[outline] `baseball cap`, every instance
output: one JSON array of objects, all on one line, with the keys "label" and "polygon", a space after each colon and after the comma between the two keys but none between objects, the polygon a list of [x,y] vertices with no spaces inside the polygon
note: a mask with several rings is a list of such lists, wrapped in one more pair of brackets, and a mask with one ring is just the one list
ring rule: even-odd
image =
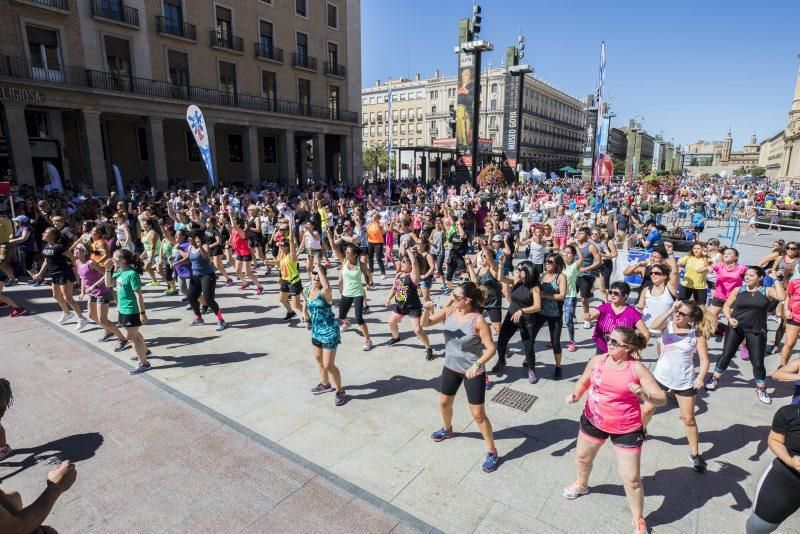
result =
[{"label": "baseball cap", "polygon": [[29,218],[24,215],[20,215],[15,217],[12,220],[15,222],[24,224],[29,222]]}]

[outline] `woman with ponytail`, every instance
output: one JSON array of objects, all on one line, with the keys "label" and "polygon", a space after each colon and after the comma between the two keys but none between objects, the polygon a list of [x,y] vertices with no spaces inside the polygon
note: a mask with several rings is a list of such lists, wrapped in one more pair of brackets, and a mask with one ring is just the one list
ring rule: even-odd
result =
[{"label": "woman with ponytail", "polygon": [[142,291],[141,276],[144,271],[143,263],[141,257],[126,249],[119,249],[112,255],[112,261],[105,263],[105,284],[109,287],[115,287],[119,313],[118,322],[126,331],[126,339],[133,344],[134,351],[139,363],[135,369],[131,370],[129,374],[138,374],[150,370],[151,366],[147,359],[148,351],[143,337],[140,331],[140,327],[147,322],[147,319]]},{"label": "woman with ponytail", "polygon": [[472,415],[484,439],[487,449],[487,455],[482,467],[485,472],[491,472],[497,469],[500,461],[494,443],[492,427],[484,409],[485,397],[485,384],[484,377],[486,365],[495,355],[495,345],[488,325],[482,316],[481,309],[486,300],[487,292],[472,282],[465,282],[453,290],[450,304],[438,312],[431,313],[435,306],[433,300],[425,303],[421,320],[422,328],[444,322],[445,358],[440,387],[440,408],[444,426],[432,434],[432,438],[436,443],[456,436],[452,427],[453,404],[456,395],[463,382]]},{"label": "woman with ponytail", "polygon": [[641,449],[645,436],[642,424],[640,402],[647,402],[655,406],[663,406],[666,402],[666,397],[649,371],[639,360],[640,353],[647,345],[648,339],[644,333],[625,326],[617,326],[607,337],[608,352],[594,357],[588,362],[583,374],[576,383],[573,392],[565,399],[569,403],[576,403],[588,390],[589,394],[580,421],[576,457],[577,480],[563,490],[563,497],[572,500],[589,492],[588,484],[594,459],[606,439],[610,438],[615,450],[618,469],[631,510],[636,533],[648,533],[643,514],[644,492],[640,475]]},{"label": "woman with ponytail", "polygon": [[[710,366],[707,339],[716,330],[716,319],[711,311],[691,300],[679,300],[666,312],[662,314],[653,321],[651,328],[661,332],[660,346],[661,350],[653,372],[653,376],[662,390],[674,394],[679,407],[690,450],[690,458],[694,470],[700,473],[705,472],[707,465],[699,451],[699,433],[694,414],[697,392],[704,383]],[[649,402],[645,402],[642,409],[642,422],[645,430],[657,407]],[[693,356],[696,352],[701,365],[698,373],[695,377]]]}]

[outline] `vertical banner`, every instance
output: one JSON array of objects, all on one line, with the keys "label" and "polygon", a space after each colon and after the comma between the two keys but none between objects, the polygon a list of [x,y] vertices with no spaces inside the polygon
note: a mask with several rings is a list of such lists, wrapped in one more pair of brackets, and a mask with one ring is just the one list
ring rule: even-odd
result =
[{"label": "vertical banner", "polygon": [[661,158],[660,150],[662,146],[661,141],[655,140],[653,149],[652,168],[652,172],[660,172],[660,156]]},{"label": "vertical banner", "polygon": [[61,178],[58,170],[52,163],[48,163],[47,166],[48,172],[50,179],[50,184],[53,189],[63,193],[63,187]]},{"label": "vertical banner", "polygon": [[510,72],[508,65],[506,70],[504,94],[504,111],[503,150],[506,154],[506,165],[516,174],[517,163],[516,158],[520,140],[518,135],[521,131],[521,111],[519,108],[519,79]]},{"label": "vertical banner", "polygon": [[117,192],[120,197],[124,197],[125,195],[124,187],[120,170],[116,164],[112,164],[112,168],[115,179],[116,189],[117,187]]},{"label": "vertical banner", "polygon": [[597,131],[595,147],[595,153],[594,182],[598,182],[601,178],[600,171],[601,166],[605,165],[604,158],[607,154],[608,138],[608,123],[605,116],[606,114],[604,96],[604,88],[606,61],[605,42],[601,42],[599,77],[599,82],[597,92]]},{"label": "vertical banner", "polygon": [[475,87],[474,82],[476,73],[474,72],[475,60],[474,54],[461,51],[458,55],[457,101],[455,110],[456,130],[456,149],[460,156],[457,161],[457,165],[463,168],[470,167],[473,155],[471,152],[473,136],[477,133],[472,131],[473,117],[473,107],[475,95]]},{"label": "vertical banner", "polygon": [[387,186],[386,195],[389,199],[389,203],[391,203],[391,183],[392,161],[393,139],[393,97],[391,80],[388,85],[387,98],[387,111],[388,115],[387,119],[388,131],[387,158]]},{"label": "vertical banner", "polygon": [[196,105],[190,105],[187,109],[187,121],[194,137],[207,170],[209,178],[209,182],[212,187],[216,187],[216,180],[213,169],[212,154],[205,122],[202,112]]}]

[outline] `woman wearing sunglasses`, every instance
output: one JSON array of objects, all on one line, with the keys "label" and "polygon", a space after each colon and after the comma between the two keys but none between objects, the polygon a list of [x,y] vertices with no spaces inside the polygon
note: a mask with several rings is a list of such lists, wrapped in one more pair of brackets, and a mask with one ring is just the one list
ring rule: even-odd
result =
[{"label": "woman wearing sunglasses", "polygon": [[576,461],[577,479],[563,490],[563,497],[572,500],[589,492],[588,485],[594,459],[606,439],[610,438],[615,450],[618,469],[631,510],[637,534],[648,532],[643,515],[644,492],[640,475],[641,449],[645,436],[642,426],[640,402],[647,402],[655,406],[663,406],[666,402],[666,397],[649,371],[638,359],[641,352],[647,345],[647,338],[640,332],[627,327],[617,327],[608,334],[607,353],[596,355],[589,361],[583,373],[566,399],[567,403],[577,403],[584,393],[589,392],[580,421],[580,428],[577,440]]},{"label": "woman wearing sunglasses", "polygon": [[335,365],[336,352],[341,340],[339,325],[332,310],[332,290],[326,275],[325,270],[316,259],[311,272],[311,284],[303,291],[304,299],[302,309],[302,317],[311,324],[311,339],[321,382],[310,391],[315,395],[336,391],[334,405],[340,406],[346,403],[347,399],[345,391],[342,386],[340,370]]},{"label": "woman wearing sunglasses", "polygon": [[499,265],[494,259],[494,253],[489,247],[486,241],[481,238],[475,238],[473,244],[480,249],[473,260],[467,255],[465,259],[470,280],[486,293],[486,298],[481,310],[491,323],[495,335],[499,335],[502,318],[502,285],[499,281]]},{"label": "woman wearing sunglasses", "polygon": [[486,293],[472,282],[465,282],[453,290],[450,304],[438,312],[431,313],[435,306],[433,302],[426,302],[422,317],[422,323],[425,327],[444,322],[445,360],[441,376],[440,395],[440,408],[444,426],[430,436],[434,441],[439,442],[456,436],[452,427],[453,405],[455,397],[463,382],[471,413],[484,439],[487,449],[487,455],[482,467],[485,472],[492,472],[499,466],[499,458],[494,443],[492,427],[484,409],[485,397],[484,375],[486,364],[494,357],[495,347],[489,327],[481,315],[480,310],[486,298]]},{"label": "woman wearing sunglasses", "polygon": [[650,336],[649,330],[642,319],[642,314],[635,307],[628,304],[627,299],[630,293],[630,287],[625,281],[615,281],[611,285],[608,293],[611,301],[602,303],[598,308],[584,315],[584,321],[597,321],[592,338],[596,344],[596,354],[602,354],[608,351],[607,340],[612,331],[618,327],[622,326],[636,329],[647,341]]},{"label": "woman wearing sunglasses", "polygon": [[[699,451],[699,433],[695,418],[695,404],[697,392],[704,383],[710,366],[707,339],[713,333],[716,326],[716,318],[692,300],[681,300],[675,302],[670,309],[653,320],[651,329],[661,332],[659,357],[652,373],[660,388],[666,392],[672,392],[678,404],[690,450],[690,458],[694,470],[700,473],[705,472],[707,465]],[[642,409],[643,413],[642,423],[646,430],[656,408],[652,403],[645,402]],[[694,353],[699,356],[700,368],[696,377],[694,371]]]},{"label": "woman wearing sunglasses", "polygon": [[745,340],[756,383],[756,392],[760,401],[770,405],[771,399],[766,390],[766,371],[764,366],[767,338],[767,312],[771,300],[783,301],[786,295],[782,284],[778,283],[766,288],[763,284],[765,273],[761,267],[752,266],[747,269],[744,278],[744,284],[730,294],[723,307],[723,313],[728,320],[729,327],[726,334],[722,354],[717,362],[712,376],[705,385],[708,392],[718,389],[720,376],[725,371],[739,346]]},{"label": "woman wearing sunglasses", "polygon": [[533,369],[535,360],[533,331],[534,321],[534,314],[541,309],[541,303],[539,285],[539,278],[532,262],[524,260],[515,268],[513,279],[501,274],[500,282],[511,286],[508,290],[509,299],[510,303],[505,317],[502,323],[498,337],[497,349],[499,358],[491,372],[498,375],[503,374],[506,363],[506,355],[508,343],[515,333],[519,330],[523,343],[526,361],[529,369]]},{"label": "woman wearing sunglasses", "polygon": [[692,246],[691,253],[684,256],[678,262],[678,266],[685,266],[685,272],[679,288],[681,299],[693,299],[700,304],[705,306],[707,299],[708,286],[707,279],[707,269],[711,264],[709,259],[705,254],[703,243],[697,242]]},{"label": "woman wearing sunglasses", "polygon": [[[561,333],[563,322],[563,313],[564,301],[567,291],[567,279],[563,271],[565,267],[564,260],[558,255],[551,255],[545,262],[544,267],[545,271],[540,278],[539,284],[541,303],[541,310],[535,314],[533,330],[531,334],[534,341],[538,335],[539,330],[546,324],[549,330],[550,338],[549,346],[553,348],[555,367],[552,377],[559,380],[562,376],[561,363],[562,356]],[[538,379],[529,362],[528,372],[529,382],[536,383]]]},{"label": "woman wearing sunglasses", "polygon": [[[705,267],[704,270],[715,273],[716,277],[712,294],[709,304],[709,313],[716,319],[721,311],[728,297],[742,285],[747,266],[738,264],[738,260],[739,254],[737,249],[733,248],[725,248],[722,253],[721,261]],[[720,335],[724,334],[724,327],[718,323],[716,333]]]},{"label": "woman wearing sunglasses", "polygon": [[670,310],[677,299],[677,291],[675,281],[672,275],[672,271],[668,264],[662,264],[651,267],[650,272],[650,285],[642,291],[636,308],[643,312],[643,319],[649,331],[652,336],[659,336],[662,330],[653,327],[653,322],[663,314]]}]

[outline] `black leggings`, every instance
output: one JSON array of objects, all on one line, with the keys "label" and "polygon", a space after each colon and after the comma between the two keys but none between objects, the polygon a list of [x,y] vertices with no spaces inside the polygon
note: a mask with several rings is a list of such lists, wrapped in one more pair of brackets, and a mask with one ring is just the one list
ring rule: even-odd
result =
[{"label": "black leggings", "polygon": [[767,468],[760,481],[752,509],[752,513],[747,522],[746,529],[746,534],[763,534],[772,532],[778,528],[780,524],[800,509],[800,475],[793,469],[788,467],[776,458]]},{"label": "black leggings", "polygon": [[440,274],[440,275],[443,274],[443,270],[444,256],[445,256],[444,251],[441,251],[440,253],[435,256],[435,258],[436,272]]},{"label": "black leggings", "polygon": [[684,300],[690,300],[692,299],[700,305],[706,305],[707,299],[707,289],[696,289],[688,288],[682,285],[678,285],[678,293],[679,299]]},{"label": "black leggings", "polygon": [[368,260],[370,272],[374,272],[374,260],[377,258],[379,268],[382,275],[385,275],[384,254],[384,243],[368,243]]},{"label": "black leggings", "polygon": [[353,297],[349,297],[343,296],[339,302],[339,320],[345,320],[352,305],[355,304],[355,313],[356,323],[360,325],[364,324],[363,316],[364,298],[363,296]]},{"label": "black leggings", "polygon": [[508,311],[501,325],[497,343],[498,359],[500,364],[505,365],[507,348],[510,340],[519,328],[526,360],[530,369],[532,369],[535,362],[534,341],[532,334],[534,326],[534,317],[530,314],[523,314],[522,318],[516,323],[511,320],[511,313]]},{"label": "black leggings", "polygon": [[200,310],[199,299],[200,295],[203,295],[206,304],[215,314],[219,312],[219,307],[215,300],[215,290],[217,277],[215,273],[201,276],[192,276],[189,281],[188,294],[188,299],[196,316],[201,316]]},{"label": "black leggings", "polygon": [[547,323],[550,335],[550,341],[553,347],[554,354],[562,354],[561,337],[561,332],[563,324],[563,320],[561,314],[557,317],[551,317],[542,315],[537,313],[535,317],[532,334],[534,343],[540,329]]},{"label": "black leggings", "polygon": [[766,371],[764,364],[764,360],[766,349],[767,337],[766,333],[756,333],[743,331],[741,327],[733,328],[729,326],[725,337],[722,354],[716,364],[715,371],[721,374],[727,369],[738,348],[744,339],[746,344],[754,375],[757,385],[761,386],[765,385]]},{"label": "black leggings", "polygon": [[448,282],[452,280],[456,272],[466,270],[466,264],[463,256],[455,254],[451,251],[450,256],[447,263],[447,269],[445,277]]}]

